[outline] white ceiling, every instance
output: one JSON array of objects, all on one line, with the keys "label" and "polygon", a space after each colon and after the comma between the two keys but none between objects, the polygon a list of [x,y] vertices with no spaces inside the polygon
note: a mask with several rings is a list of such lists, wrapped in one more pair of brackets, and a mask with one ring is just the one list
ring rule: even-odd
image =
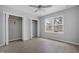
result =
[{"label": "white ceiling", "polygon": [[46,10],[42,11],[41,10],[37,12],[33,12],[37,9],[35,7],[31,7],[27,5],[7,5],[8,7],[16,9],[24,12],[27,13],[40,17],[48,14],[56,12],[62,10],[69,8],[74,7],[74,5],[52,5],[54,6],[47,8],[43,8]]}]

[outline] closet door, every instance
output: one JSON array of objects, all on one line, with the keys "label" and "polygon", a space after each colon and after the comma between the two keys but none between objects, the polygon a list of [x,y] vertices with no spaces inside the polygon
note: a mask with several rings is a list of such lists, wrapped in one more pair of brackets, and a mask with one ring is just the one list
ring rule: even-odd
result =
[{"label": "closet door", "polygon": [[32,37],[37,37],[37,21],[32,21]]},{"label": "closet door", "polygon": [[9,30],[9,41],[18,40],[18,39],[22,39],[22,19],[18,17],[12,17],[12,15],[9,19],[9,28],[8,26]]},{"label": "closet door", "polygon": [[15,32],[13,31],[15,31],[15,27],[13,26],[15,26],[13,21],[11,20],[13,19],[9,19],[8,26],[9,30],[8,28],[9,36],[9,41],[10,41],[14,40],[14,36]]}]

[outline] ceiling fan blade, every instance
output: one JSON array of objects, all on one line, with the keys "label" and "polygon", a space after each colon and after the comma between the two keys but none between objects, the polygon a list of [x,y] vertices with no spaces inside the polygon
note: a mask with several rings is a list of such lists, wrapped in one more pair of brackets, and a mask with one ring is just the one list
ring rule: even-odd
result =
[{"label": "ceiling fan blade", "polygon": [[30,5],[28,6],[39,8],[45,8],[52,7],[52,5]]},{"label": "ceiling fan blade", "polygon": [[40,10],[40,9],[39,8],[34,11],[37,12]]},{"label": "ceiling fan blade", "polygon": [[29,6],[38,8],[38,5],[29,5]]},{"label": "ceiling fan blade", "polygon": [[44,12],[45,10],[43,8],[39,8],[35,10],[35,12],[42,11]]},{"label": "ceiling fan blade", "polygon": [[42,8],[45,8],[52,7],[52,5],[43,5]]}]

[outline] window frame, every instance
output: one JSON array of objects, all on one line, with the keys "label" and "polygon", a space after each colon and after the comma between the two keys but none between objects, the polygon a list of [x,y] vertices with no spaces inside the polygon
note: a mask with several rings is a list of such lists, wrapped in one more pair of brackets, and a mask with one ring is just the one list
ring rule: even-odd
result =
[{"label": "window frame", "polygon": [[[45,32],[48,33],[64,33],[64,18],[61,14],[61,16],[56,16],[50,17],[44,20],[45,24],[44,22],[45,26]],[[54,32],[54,25],[55,25],[54,22],[55,18],[59,18],[57,17],[62,17],[62,24],[58,24],[63,26],[63,32]],[[46,20],[51,20],[52,22],[52,28],[53,30],[51,32],[47,31],[46,30]]]}]

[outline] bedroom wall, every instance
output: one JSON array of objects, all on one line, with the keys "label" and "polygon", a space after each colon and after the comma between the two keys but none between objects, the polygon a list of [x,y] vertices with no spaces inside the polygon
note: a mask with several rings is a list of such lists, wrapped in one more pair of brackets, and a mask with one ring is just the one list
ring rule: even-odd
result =
[{"label": "bedroom wall", "polygon": [[[2,6],[1,4],[0,6],[0,13],[1,11],[0,16],[0,22],[1,20],[0,25],[1,23],[0,28],[1,28],[0,31],[0,41],[2,44],[4,39],[5,41],[5,17],[3,20],[3,16],[5,16],[5,12],[14,14],[15,15],[23,16],[24,18],[23,23],[24,21],[23,26],[24,24],[24,28],[23,32],[24,30],[24,35],[25,39],[23,40],[27,40],[31,39],[31,37],[30,30],[31,32],[30,25],[30,21],[33,19],[37,19],[37,20],[39,19],[35,16],[21,11],[8,7],[7,6],[7,5]],[[5,45],[5,42],[4,43]]]},{"label": "bedroom wall", "polygon": [[[48,15],[44,16],[40,18],[40,36],[46,38],[58,40],[68,42],[74,43],[78,43],[79,45],[79,7],[77,6],[78,7],[74,7],[67,9],[63,10],[58,12],[52,13]],[[44,19],[46,19],[50,17],[59,16],[62,15],[64,18],[64,34],[54,33],[49,33],[45,32],[45,26]]]},{"label": "bedroom wall", "polygon": [[0,44],[2,44],[3,40],[1,39],[5,39],[3,37],[3,15],[2,17],[3,13],[1,11],[0,14]]}]

